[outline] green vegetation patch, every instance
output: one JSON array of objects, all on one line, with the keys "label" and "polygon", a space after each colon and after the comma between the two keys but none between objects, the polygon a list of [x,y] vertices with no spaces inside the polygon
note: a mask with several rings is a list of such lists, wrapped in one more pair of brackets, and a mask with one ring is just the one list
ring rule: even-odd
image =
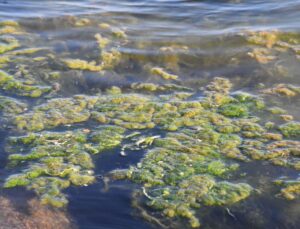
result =
[{"label": "green vegetation patch", "polygon": [[[121,144],[123,138],[123,134],[125,130],[119,127],[111,126],[103,126],[93,132],[91,132],[85,129],[81,130],[62,132],[42,132],[39,134],[30,134],[25,136],[9,138],[7,148],[11,153],[8,158],[9,162],[9,167],[12,169],[21,166],[24,168],[21,172],[10,176],[5,180],[4,188],[12,188],[18,186],[24,186],[28,189],[33,191],[40,196],[42,203],[51,205],[57,207],[63,207],[68,203],[67,196],[61,191],[67,188],[71,185],[80,186],[85,186],[95,182],[94,165],[91,154],[96,154],[108,149],[111,149]],[[24,153],[13,153],[16,152],[24,151]]]},{"label": "green vegetation patch", "polygon": [[[126,149],[149,148],[140,162],[127,169],[113,171],[110,175],[115,179],[126,179],[141,185],[140,195],[134,195],[135,206],[146,211],[145,205],[162,213],[167,219],[180,217],[188,219],[192,227],[201,226],[197,211],[200,206],[229,206],[245,199],[252,193],[253,188],[248,184],[229,181],[229,177],[242,175],[238,172],[240,163],[255,160],[266,160],[275,165],[300,169],[299,156],[300,141],[287,138],[298,136],[297,122],[288,123],[278,126],[273,123],[263,123],[255,114],[265,109],[265,105],[261,98],[242,92],[230,94],[232,84],[224,78],[215,78],[206,88],[202,97],[191,97],[191,93],[175,93],[161,96],[132,93],[123,93],[120,88],[113,87],[105,93],[95,96],[78,95],[68,98],[52,99],[41,105],[33,107],[30,111],[15,116],[12,121],[20,131],[43,131],[40,135],[33,134],[15,139],[12,149],[20,143],[26,145],[27,154],[13,154],[9,156],[10,165],[15,166],[24,163],[29,166],[20,174],[12,175],[6,182],[6,187],[23,186],[33,190],[42,197],[43,202],[62,207],[67,201],[61,190],[71,185],[88,185],[94,181],[92,155],[121,145],[120,155],[126,155]],[[47,132],[42,130],[88,121],[93,120],[96,124],[96,129],[66,133]],[[135,135],[135,130],[152,129],[164,135],[148,136],[138,139],[134,145],[126,144],[122,146],[125,131]],[[135,138],[128,137],[127,141]],[[50,192],[43,190],[55,190]]]},{"label": "green vegetation patch", "polygon": [[39,97],[45,93],[50,92],[51,88],[52,87],[27,84],[24,82],[20,80],[15,79],[13,76],[1,70],[0,71],[0,86],[2,90],[17,94],[17,95],[30,97],[34,98]]}]

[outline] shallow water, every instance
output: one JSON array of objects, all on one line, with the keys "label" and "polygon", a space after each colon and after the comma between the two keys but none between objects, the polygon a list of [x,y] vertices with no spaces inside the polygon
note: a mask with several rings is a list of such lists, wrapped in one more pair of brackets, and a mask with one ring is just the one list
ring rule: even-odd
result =
[{"label": "shallow water", "polygon": [[[234,91],[243,91],[261,95],[261,89],[272,87],[278,83],[300,85],[300,0],[283,1],[273,0],[268,1],[258,0],[252,1],[244,0],[194,1],[172,0],[143,0],[137,1],[121,0],[111,1],[107,0],[63,1],[53,0],[45,1],[33,0],[21,1],[0,0],[0,21],[13,20],[18,22],[24,33],[16,35],[23,48],[43,48],[37,53],[22,56],[18,60],[0,68],[9,73],[45,86],[60,87],[53,93],[37,98],[28,98],[2,89],[1,94],[16,98],[29,104],[29,110],[34,106],[45,103],[48,98],[64,98],[78,94],[95,95],[113,86],[118,86],[125,92],[132,92],[131,83],[154,83],[162,85],[167,81],[149,74],[148,68],[157,66],[179,76],[179,80],[170,82],[197,90],[203,87],[215,77],[224,77],[230,79],[234,85]],[[295,170],[271,165],[263,161],[242,164],[239,172],[245,172],[247,176],[232,178],[234,182],[245,182],[262,191],[262,195],[254,195],[242,202],[230,207],[230,213],[226,207],[202,207],[200,216],[203,228],[299,228],[300,200],[288,201],[274,196],[279,190],[270,183],[275,179],[284,175],[295,179],[299,173]],[[97,182],[87,187],[72,187],[67,190],[69,204],[66,210],[80,229],[121,228],[161,228],[157,225],[146,222],[132,206],[132,191],[139,186],[126,181],[115,181],[106,186],[100,177]],[[117,49],[122,54],[122,60],[112,68],[101,73],[93,71],[82,71],[66,67],[61,60],[71,58],[99,62],[99,52],[95,37],[97,33],[112,40],[108,47]],[[102,176],[114,169],[128,167],[137,163],[146,151],[129,152],[127,157],[120,157],[118,148],[95,156],[96,174]],[[277,32],[287,36],[294,35],[296,42],[286,51],[272,45],[249,42],[248,38],[260,31]],[[300,95],[290,98],[277,96],[265,96],[266,103],[285,108],[296,120],[300,121]],[[5,138],[11,135],[21,135],[16,131],[6,128],[1,128],[1,180],[5,179],[10,172],[5,168],[7,155],[5,151]],[[94,128],[95,122],[85,122],[75,125],[58,127],[54,130],[84,128]],[[252,56],[257,48],[267,48],[268,53],[261,58]],[[181,220],[177,228],[188,228],[186,221]],[[168,92],[151,92],[141,90],[145,94],[168,94]],[[59,79],[51,78],[53,72],[60,73]],[[125,36],[119,34],[111,35],[115,32],[125,31]],[[45,57],[37,61],[29,60],[34,57]],[[265,56],[277,56],[264,61]],[[109,29],[103,24],[110,24]],[[269,119],[262,113],[262,118]]]}]

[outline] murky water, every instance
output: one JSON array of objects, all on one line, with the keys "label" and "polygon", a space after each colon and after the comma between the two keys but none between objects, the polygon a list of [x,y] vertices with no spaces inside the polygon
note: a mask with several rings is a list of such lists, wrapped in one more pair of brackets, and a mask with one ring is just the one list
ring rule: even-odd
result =
[{"label": "murky water", "polygon": [[[268,106],[277,106],[283,108],[296,120],[300,121],[300,92],[290,97],[284,90],[278,93],[270,90],[279,84],[300,86],[300,1],[257,0],[253,1],[242,0],[196,1],[170,0],[149,0],[131,1],[127,0],[41,1],[35,0],[21,1],[0,0],[0,69],[13,76],[21,82],[46,89],[40,94],[29,94],[22,89],[2,85],[0,94],[27,104],[26,112],[54,98],[68,98],[78,94],[99,95],[114,86],[119,87],[123,93],[139,93],[152,96],[167,95],[180,91],[187,92],[196,91],[195,97],[203,95],[201,89],[215,77],[225,77],[233,83],[233,91],[242,91],[263,96]],[[147,150],[129,151],[126,157],[120,156],[121,147],[107,151],[93,157],[97,181],[90,185],[80,187],[72,186],[63,192],[68,194],[69,203],[64,211],[69,213],[75,225],[82,229],[119,228],[162,228],[159,224],[144,220],[139,209],[132,207],[132,193],[140,185],[125,181],[113,181],[107,185],[101,178],[114,169],[126,168],[139,162]],[[291,179],[296,179],[300,170],[272,165],[265,161],[253,161],[249,163],[240,163],[239,173],[246,173],[243,177],[233,175],[230,179],[235,182],[246,182],[260,191],[242,202],[229,206],[203,207],[197,212],[204,228],[299,228],[300,203],[298,198],[291,202],[275,195],[281,190],[273,184],[273,180],[285,176]],[[5,180],[12,172],[7,166],[7,156],[6,141],[9,136],[19,136],[31,131],[18,131],[2,113],[1,146],[0,162],[1,168],[1,180]],[[81,122],[42,128],[34,132],[51,129],[57,131],[70,130],[82,128],[92,130],[96,126],[94,121]],[[1,53],[1,45],[11,44],[7,37],[18,39],[19,46]],[[14,21],[20,24],[13,31],[1,30],[3,21]],[[159,74],[152,74],[155,67],[159,68],[177,78],[170,79]],[[271,120],[279,124],[283,121],[279,117],[272,119],[268,114],[261,112],[260,117],[265,121]],[[189,224],[183,219],[176,219],[178,228],[189,228]],[[11,194],[9,190],[2,190],[6,195],[13,199],[18,192]],[[162,214],[150,209],[146,209],[159,218]],[[1,62],[1,57],[7,57],[11,60]],[[146,129],[147,134],[158,134]],[[149,84],[156,87],[149,90]],[[299,141],[299,135],[292,140]],[[148,88],[142,85],[147,82]],[[169,89],[165,89],[169,83]]]}]

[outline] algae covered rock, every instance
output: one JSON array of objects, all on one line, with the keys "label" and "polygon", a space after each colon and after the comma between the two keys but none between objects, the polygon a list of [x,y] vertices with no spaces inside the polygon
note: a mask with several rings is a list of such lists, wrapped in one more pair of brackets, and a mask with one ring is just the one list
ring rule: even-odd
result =
[{"label": "algae covered rock", "polygon": [[9,198],[5,196],[0,196],[0,214],[1,222],[0,229],[30,229],[34,228],[38,229],[42,228],[47,229],[66,229],[77,228],[73,221],[68,214],[64,211],[60,209],[52,209],[47,206],[42,205],[40,201],[36,198],[32,198],[28,200],[28,196],[20,194],[21,195],[17,197],[13,196]]}]

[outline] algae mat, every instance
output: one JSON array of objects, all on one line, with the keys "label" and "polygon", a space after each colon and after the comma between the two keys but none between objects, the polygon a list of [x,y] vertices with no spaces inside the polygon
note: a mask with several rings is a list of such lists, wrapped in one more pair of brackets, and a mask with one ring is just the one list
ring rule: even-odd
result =
[{"label": "algae mat", "polygon": [[[14,188],[20,187],[37,196],[42,204],[57,208],[69,209],[69,190],[101,183],[108,189],[115,184],[123,184],[130,188],[132,208],[138,211],[140,216],[154,226],[172,228],[205,226],[209,209],[222,209],[230,219],[238,221],[238,214],[246,214],[247,203],[266,196],[275,201],[297,202],[300,194],[300,178],[298,174],[300,167],[300,123],[282,101],[298,101],[300,87],[291,83],[260,84],[251,91],[243,87],[243,80],[238,77],[207,77],[185,80],[183,74],[189,74],[186,59],[194,60],[191,48],[177,42],[160,45],[158,58],[125,52],[129,47],[146,48],[147,44],[133,40],[126,30],[112,22],[99,23],[92,18],[68,17],[64,24],[80,33],[85,29],[98,27],[89,33],[90,47],[83,46],[74,50],[64,43],[57,49],[51,46],[40,46],[46,41],[40,34],[31,32],[15,21],[1,21],[0,26],[0,87],[1,131],[6,133],[2,145],[6,160],[3,175],[2,189],[6,192]],[[270,80],[278,73],[287,78],[291,73],[281,61],[288,52],[295,61],[299,61],[299,35],[274,31],[248,31],[239,35],[238,40],[252,47],[245,57],[245,61],[252,60],[260,71],[267,73]],[[101,174],[98,173],[101,156],[106,154],[111,158],[113,153],[124,159],[124,163]],[[273,174],[257,174],[254,178],[250,166],[265,167]],[[262,216],[251,214],[252,218],[263,221]],[[125,158],[133,156],[135,160],[125,163]],[[80,55],[88,52],[84,49],[95,50],[89,55]],[[129,74],[136,74],[130,80],[125,77]],[[92,85],[88,83],[91,79],[96,82]],[[209,64],[210,57],[202,65]],[[261,184],[252,180],[263,180]]]}]

